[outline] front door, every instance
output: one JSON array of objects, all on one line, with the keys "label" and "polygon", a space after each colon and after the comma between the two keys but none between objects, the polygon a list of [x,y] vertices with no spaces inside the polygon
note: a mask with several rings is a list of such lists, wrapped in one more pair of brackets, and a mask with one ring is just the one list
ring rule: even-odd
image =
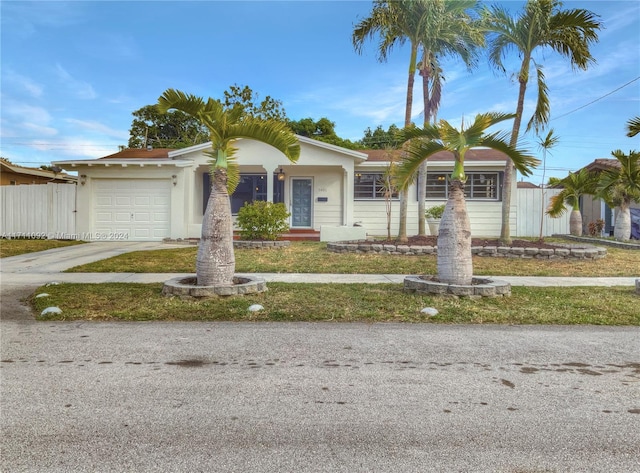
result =
[{"label": "front door", "polygon": [[312,179],[308,178],[291,178],[291,194],[292,198],[291,203],[291,227],[312,228]]}]

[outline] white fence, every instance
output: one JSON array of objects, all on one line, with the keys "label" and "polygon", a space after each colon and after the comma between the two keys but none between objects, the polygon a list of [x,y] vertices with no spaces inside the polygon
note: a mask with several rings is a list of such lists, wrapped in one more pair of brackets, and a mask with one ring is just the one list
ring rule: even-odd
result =
[{"label": "white fence", "polygon": [[1,209],[0,222],[0,235],[5,238],[25,238],[75,239],[76,229],[76,184],[59,184],[49,183],[38,185],[0,186]]},{"label": "white fence", "polygon": [[540,231],[541,219],[544,215],[542,222],[542,236],[549,236],[553,234],[569,234],[569,227],[570,209],[563,216],[556,218],[549,217],[545,212],[549,204],[551,197],[558,194],[561,190],[557,189],[526,188],[524,189],[517,189],[517,236],[522,237],[536,237],[540,236]]}]

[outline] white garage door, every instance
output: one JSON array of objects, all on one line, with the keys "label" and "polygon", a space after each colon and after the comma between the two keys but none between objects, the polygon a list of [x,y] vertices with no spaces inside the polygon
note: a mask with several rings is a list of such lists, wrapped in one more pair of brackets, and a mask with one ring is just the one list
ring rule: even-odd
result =
[{"label": "white garage door", "polygon": [[166,179],[100,179],[94,181],[94,239],[135,240],[149,241],[162,239],[170,236],[170,181]]}]

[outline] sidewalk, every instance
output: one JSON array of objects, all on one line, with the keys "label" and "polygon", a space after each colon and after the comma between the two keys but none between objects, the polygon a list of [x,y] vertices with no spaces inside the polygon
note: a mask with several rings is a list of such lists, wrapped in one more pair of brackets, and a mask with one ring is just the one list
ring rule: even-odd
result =
[{"label": "sidewalk", "polygon": [[[192,275],[179,273],[62,273],[65,269],[115,256],[129,252],[177,247],[183,247],[159,242],[95,242],[86,244],[48,250],[0,259],[0,285],[5,286],[37,286],[52,282],[85,283],[123,282],[130,283],[157,283],[178,277]],[[264,278],[267,282],[306,283],[365,283],[369,284],[386,283],[402,283],[406,275],[396,274],[328,274],[306,273],[253,273],[252,275]],[[548,287],[599,286],[635,286],[636,277],[601,277],[595,278],[504,276],[495,275],[490,277],[508,282],[513,286]]]}]

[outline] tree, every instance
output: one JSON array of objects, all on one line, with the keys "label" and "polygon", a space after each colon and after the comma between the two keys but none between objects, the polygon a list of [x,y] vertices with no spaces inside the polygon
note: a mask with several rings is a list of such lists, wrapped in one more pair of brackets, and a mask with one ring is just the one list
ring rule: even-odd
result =
[{"label": "tree", "polygon": [[[362,20],[356,25],[352,34],[352,41],[357,54],[361,53],[365,40],[380,35],[380,40],[378,46],[378,61],[385,62],[388,54],[396,45],[403,45],[408,39],[410,44],[410,56],[408,72],[404,127],[411,126],[411,114],[413,98],[413,88],[417,63],[418,48],[420,43],[420,37],[423,32],[424,15],[426,0],[375,0],[370,16]],[[400,194],[399,241],[403,242],[408,240],[406,226],[408,202],[405,189]]]},{"label": "tree", "polygon": [[620,149],[611,153],[618,160],[618,166],[602,171],[598,185],[598,194],[609,206],[618,208],[614,229],[614,237],[619,240],[630,240],[631,230],[630,205],[633,201],[640,202],[640,152],[633,150],[625,155]]},{"label": "tree", "polygon": [[[569,59],[571,66],[575,69],[586,70],[590,64],[595,62],[589,49],[591,44],[598,41],[598,32],[601,27],[598,15],[584,9],[572,9],[562,10],[562,3],[558,0],[528,0],[522,13],[513,19],[504,6],[494,6],[483,11],[483,21],[490,34],[489,61],[500,70],[504,72],[503,58],[509,50],[514,49],[522,59],[517,78],[519,85],[519,90],[515,115],[510,142],[511,146],[515,146],[518,142],[524,107],[525,95],[530,75],[530,68],[533,63],[537,76],[537,102],[535,111],[528,123],[526,131],[533,128],[538,132],[547,125],[550,115],[550,106],[543,68],[534,58],[534,51],[541,49],[549,49]],[[507,244],[511,243],[510,230],[510,211],[513,179],[515,171],[513,164],[508,160],[505,170],[503,188],[501,243]]]},{"label": "tree", "polygon": [[571,207],[572,211],[570,217],[570,235],[581,236],[583,232],[582,218],[580,210],[580,198],[582,195],[593,194],[596,192],[597,176],[584,168],[579,171],[574,173],[569,173],[564,179],[551,178],[548,183],[554,187],[562,187],[562,191],[551,198],[547,214],[554,218],[562,216],[567,210],[566,206]]},{"label": "tree", "polygon": [[364,129],[364,136],[360,141],[361,149],[397,149],[401,144],[402,135],[400,130],[394,123],[385,131],[380,124],[373,132],[369,126],[365,131]]},{"label": "tree", "polygon": [[[422,61],[418,64],[423,84],[423,106],[424,124],[429,123],[436,115],[439,108],[442,94],[442,83],[444,78],[440,63],[440,58],[450,56],[460,58],[470,70],[476,63],[477,47],[484,45],[484,34],[472,15],[478,12],[480,6],[476,0],[433,0],[425,2],[424,7],[419,43],[422,48]],[[425,162],[419,170],[418,181],[418,233],[426,236],[425,213],[426,189],[425,183],[427,170]]]},{"label": "tree", "polygon": [[447,151],[453,154],[455,164],[450,178],[449,193],[441,223],[437,241],[437,269],[439,281],[444,283],[466,285],[471,284],[473,275],[471,245],[471,229],[464,194],[466,178],[464,170],[465,153],[472,148],[484,147],[500,151],[509,157],[519,171],[526,175],[531,174],[531,168],[539,162],[525,151],[514,148],[507,143],[507,133],[486,133],[488,128],[505,120],[512,119],[513,115],[494,113],[478,114],[471,125],[466,128],[463,122],[459,131],[445,120],[441,120],[435,125],[428,124],[421,128],[410,128],[405,130],[405,137],[409,141],[406,147],[407,152],[398,166],[397,175],[400,187],[406,188],[411,182],[421,164],[435,154],[442,151]]},{"label": "tree", "polygon": [[238,104],[242,106],[246,113],[257,118],[268,120],[286,121],[287,119],[285,110],[281,101],[273,98],[268,95],[261,101],[259,99],[259,94],[246,85],[242,87],[234,83],[228,90],[224,91],[224,99],[223,106],[229,109]]},{"label": "tree", "polygon": [[358,144],[346,139],[340,138],[335,131],[335,123],[324,117],[316,121],[309,117],[298,120],[287,120],[288,125],[294,133],[320,141],[350,149],[359,149]]},{"label": "tree", "polygon": [[196,119],[178,110],[162,113],[158,109],[156,105],[147,105],[131,113],[134,117],[129,131],[130,135],[128,143],[128,148],[144,148],[151,146],[158,148],[168,148],[177,149],[203,143],[208,140],[208,131]]},{"label": "tree", "polygon": [[[557,145],[559,141],[558,137],[554,136],[554,131],[555,130],[551,129],[544,138],[539,137],[538,147],[543,151],[543,159],[542,178],[541,199],[542,203],[541,208],[544,208],[544,204],[546,195],[544,184],[546,169],[546,162],[547,152],[552,148]],[[544,212],[541,212],[539,241],[543,241],[543,235]]]},{"label": "tree", "polygon": [[210,154],[212,158],[212,189],[203,218],[202,233],[198,249],[196,264],[197,285],[232,286],[235,269],[235,260],[233,248],[233,229],[229,194],[230,186],[229,178],[237,175],[237,166],[232,158],[236,148],[232,145],[235,140],[245,138],[261,141],[272,146],[280,151],[292,162],[297,161],[300,151],[298,140],[282,121],[266,120],[249,115],[240,104],[234,104],[230,107],[226,107],[218,100],[202,98],[172,89],[167,89],[158,100],[158,109],[163,113],[173,109],[179,110],[194,118],[207,128],[212,146]]},{"label": "tree", "polygon": [[635,137],[639,132],[640,134],[640,116],[638,116],[631,119],[627,122],[627,127],[628,131],[627,136],[630,137]]}]

